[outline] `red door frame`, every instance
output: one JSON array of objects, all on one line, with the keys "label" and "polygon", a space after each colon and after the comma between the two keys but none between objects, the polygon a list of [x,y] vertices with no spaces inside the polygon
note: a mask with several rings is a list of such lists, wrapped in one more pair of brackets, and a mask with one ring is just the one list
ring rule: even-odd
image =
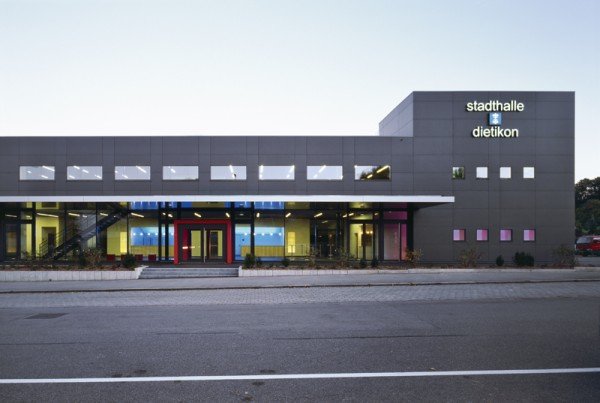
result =
[{"label": "red door frame", "polygon": [[225,243],[227,252],[226,253],[226,263],[230,264],[233,263],[233,253],[231,233],[231,220],[219,219],[186,219],[182,220],[174,220],[174,263],[179,265],[179,234],[178,236],[179,225],[218,225],[226,225],[226,241]]}]

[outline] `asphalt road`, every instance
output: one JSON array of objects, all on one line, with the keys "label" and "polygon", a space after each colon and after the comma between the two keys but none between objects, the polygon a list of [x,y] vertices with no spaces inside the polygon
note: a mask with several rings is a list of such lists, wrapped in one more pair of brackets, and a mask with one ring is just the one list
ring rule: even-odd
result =
[{"label": "asphalt road", "polygon": [[[600,296],[589,296],[590,284],[570,284],[565,294],[545,293],[545,287],[559,287],[555,284],[538,284],[538,294],[523,289],[510,297],[490,299],[474,284],[470,291],[450,286],[429,287],[417,300],[381,300],[377,294],[367,294],[359,301],[297,300],[291,303],[280,297],[261,299],[252,304],[208,303],[199,296],[210,291],[197,291],[186,304],[140,304],[141,292],[136,292],[128,306],[126,294],[117,307],[98,302],[83,307],[71,302],[52,308],[27,303],[20,294],[12,307],[0,306],[0,379],[65,378],[111,378],[206,375],[332,374],[421,371],[432,373],[443,371],[570,368],[600,367]],[[58,384],[0,384],[0,400],[6,401],[417,401],[600,401],[600,372],[583,374],[488,375],[482,376],[466,375],[438,377],[387,377],[340,379],[286,379],[146,382]],[[115,293],[90,294],[89,298],[111,299]],[[390,292],[402,293],[407,287],[393,287]],[[439,299],[439,293],[446,293],[454,298]],[[54,317],[39,318],[38,314],[58,314]],[[262,295],[277,290],[255,290]],[[59,294],[52,298],[71,300]],[[495,286],[515,289],[514,285]]]}]

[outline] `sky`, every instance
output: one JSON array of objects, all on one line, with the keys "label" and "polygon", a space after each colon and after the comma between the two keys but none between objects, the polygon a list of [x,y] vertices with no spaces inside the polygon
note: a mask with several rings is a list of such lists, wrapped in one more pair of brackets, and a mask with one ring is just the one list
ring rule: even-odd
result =
[{"label": "sky", "polygon": [[197,1],[0,0],[0,136],[79,135],[377,135],[379,121],[412,91],[489,90],[548,91],[576,91],[576,179],[600,176],[600,164],[596,160],[600,147],[600,135],[596,122],[600,114],[600,0],[437,1],[323,0]]}]

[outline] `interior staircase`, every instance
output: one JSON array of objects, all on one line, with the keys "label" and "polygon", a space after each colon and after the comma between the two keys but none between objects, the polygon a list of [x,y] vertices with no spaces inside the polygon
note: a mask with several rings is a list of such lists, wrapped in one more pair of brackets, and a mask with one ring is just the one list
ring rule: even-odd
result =
[{"label": "interior staircase", "polygon": [[97,220],[96,214],[89,215],[85,220],[79,220],[73,223],[63,231],[57,233],[55,241],[55,246],[49,245],[46,239],[39,245],[38,254],[44,259],[52,259],[57,260],[63,257],[68,253],[76,249],[83,243],[97,235],[101,232],[128,215],[129,211],[118,204],[118,203],[112,204],[113,210],[101,219]]}]

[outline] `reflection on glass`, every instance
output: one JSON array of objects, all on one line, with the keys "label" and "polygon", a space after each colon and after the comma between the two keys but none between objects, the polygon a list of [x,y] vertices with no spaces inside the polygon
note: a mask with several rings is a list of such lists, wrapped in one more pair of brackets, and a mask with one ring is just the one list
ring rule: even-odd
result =
[{"label": "reflection on glass", "polygon": [[361,166],[355,165],[355,180],[389,180],[391,176],[391,169],[390,165],[383,165],[373,166],[375,165],[367,166]]},{"label": "reflection on glass", "polygon": [[32,224],[21,224],[21,234],[20,245],[21,259],[27,259],[33,257],[32,248]]},{"label": "reflection on glass", "polygon": [[20,180],[44,180],[55,180],[55,166],[43,166],[20,166]]},{"label": "reflection on glass", "polygon": [[115,180],[119,181],[134,180],[150,180],[150,166],[115,166]]},{"label": "reflection on glass", "polygon": [[211,166],[211,180],[246,180],[246,166],[238,166],[229,165],[225,166]]},{"label": "reflection on glass", "polygon": [[283,219],[277,218],[257,218],[255,221],[254,244],[255,248],[255,255],[262,258],[282,258],[284,255],[284,230]]},{"label": "reflection on glass", "polygon": [[284,202],[255,202],[254,205],[255,209],[268,210],[282,210],[284,207]]},{"label": "reflection on glass", "polygon": [[285,218],[285,255],[291,257],[308,256],[310,252],[310,219],[306,218],[301,218],[297,219],[291,218]]},{"label": "reflection on glass", "polygon": [[374,224],[358,223],[352,223],[350,226],[349,252],[352,258],[359,259],[363,258],[369,260],[371,260],[377,254],[376,245],[377,246],[374,228]]},{"label": "reflection on glass", "polygon": [[453,167],[452,170],[452,179],[465,179],[465,171],[464,167]]},{"label": "reflection on glass", "polygon": [[333,258],[337,252],[336,222],[335,220],[324,220],[322,221],[318,220],[314,222],[315,227],[313,243],[317,257],[324,258]]},{"label": "reflection on glass", "polygon": [[13,258],[17,258],[18,230],[18,224],[6,224],[5,240],[6,252],[6,257]]},{"label": "reflection on glass", "polygon": [[163,166],[163,180],[198,180],[198,166]]},{"label": "reflection on glass", "polygon": [[322,165],[320,166],[307,166],[307,180],[343,180],[343,166],[332,166]]},{"label": "reflection on glass", "polygon": [[259,165],[259,180],[294,180],[295,176],[295,166],[275,166]]},{"label": "reflection on glass", "polygon": [[243,260],[246,254],[251,254],[251,228],[250,224],[235,224],[235,260]]},{"label": "reflection on glass", "polygon": [[67,167],[67,180],[71,181],[84,180],[102,180],[102,166],[80,166],[74,165]]}]

